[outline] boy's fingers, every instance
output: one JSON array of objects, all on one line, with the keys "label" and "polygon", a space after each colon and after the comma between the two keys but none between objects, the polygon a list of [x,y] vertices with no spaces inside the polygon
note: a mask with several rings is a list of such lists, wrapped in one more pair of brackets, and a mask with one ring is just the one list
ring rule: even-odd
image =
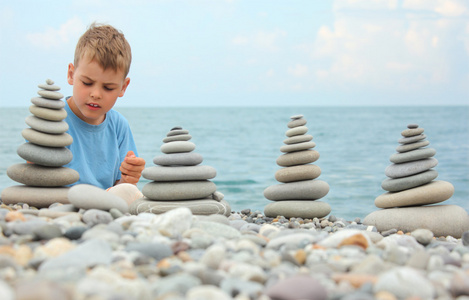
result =
[{"label": "boy's fingers", "polygon": [[125,162],[136,166],[140,166],[145,165],[145,160],[139,157],[126,157],[125,160]]}]

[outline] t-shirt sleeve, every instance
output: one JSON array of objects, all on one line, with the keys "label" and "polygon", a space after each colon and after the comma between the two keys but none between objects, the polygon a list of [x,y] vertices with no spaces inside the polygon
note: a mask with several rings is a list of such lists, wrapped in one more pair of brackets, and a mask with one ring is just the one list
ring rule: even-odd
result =
[{"label": "t-shirt sleeve", "polygon": [[[137,157],[138,155],[136,146],[130,126],[127,120],[123,116],[119,114],[118,131],[117,137],[118,137],[120,164],[126,156],[128,151],[133,151]],[[119,171],[117,175],[117,180],[121,179],[121,172]]]}]

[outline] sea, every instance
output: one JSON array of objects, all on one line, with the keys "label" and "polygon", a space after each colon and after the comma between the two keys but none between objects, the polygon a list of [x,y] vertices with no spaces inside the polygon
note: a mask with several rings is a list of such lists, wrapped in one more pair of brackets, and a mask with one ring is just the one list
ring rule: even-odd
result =
[{"label": "sea", "polygon": [[[195,151],[204,157],[202,164],[214,167],[218,172],[213,180],[218,191],[224,194],[233,211],[249,209],[263,213],[264,207],[270,203],[263,195],[264,189],[272,185],[280,184],[274,177],[276,171],[281,168],[275,162],[282,153],[280,149],[286,136],[287,125],[292,115],[303,115],[307,121],[308,133],[312,135],[320,157],[314,164],[320,167],[322,172],[318,179],[325,181],[330,185],[330,192],[320,200],[329,203],[332,209],[331,214],[347,220],[362,219],[370,213],[378,209],[374,204],[375,198],[385,192],[381,187],[381,182],[386,179],[385,168],[391,164],[389,157],[396,152],[401,133],[410,124],[417,124],[424,129],[431,148],[436,149],[438,180],[448,181],[455,186],[454,195],[443,204],[457,204],[469,212],[469,106],[341,107],[131,107],[116,107],[116,110],[122,113],[129,121],[140,156],[145,159],[147,167],[154,166],[152,161],[155,156],[164,155],[160,150],[164,136],[174,127],[180,126],[189,131],[196,146]],[[24,162],[16,153],[17,147],[25,142],[20,133],[27,126],[23,120],[30,114],[27,107],[0,108],[0,190],[18,184],[5,175],[9,165]],[[149,181],[142,178],[138,184],[140,189]]]}]

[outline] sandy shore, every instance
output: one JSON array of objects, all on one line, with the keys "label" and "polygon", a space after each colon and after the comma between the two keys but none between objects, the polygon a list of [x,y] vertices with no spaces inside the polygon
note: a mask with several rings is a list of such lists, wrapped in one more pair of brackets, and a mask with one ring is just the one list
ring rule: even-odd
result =
[{"label": "sandy shore", "polygon": [[230,215],[194,216],[187,208],[179,208],[160,215],[146,214],[124,215],[117,210],[77,210],[71,205],[54,204],[48,209],[38,209],[23,205],[0,206],[0,291],[1,299],[173,299],[344,299],[348,300],[369,299],[469,299],[469,237],[465,234],[460,240],[452,237],[435,237],[428,229],[405,233],[394,230],[379,232],[373,227],[362,225],[360,219],[346,220],[331,215],[323,219],[267,218],[259,211],[243,210]]}]

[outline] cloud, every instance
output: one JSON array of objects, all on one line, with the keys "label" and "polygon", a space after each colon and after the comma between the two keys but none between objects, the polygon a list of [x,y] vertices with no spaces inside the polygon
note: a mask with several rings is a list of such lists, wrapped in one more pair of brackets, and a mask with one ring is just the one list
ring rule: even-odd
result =
[{"label": "cloud", "polygon": [[14,20],[15,16],[15,14],[13,10],[11,8],[7,7],[2,7],[2,9],[0,9],[0,25],[5,26],[10,25],[12,20]]},{"label": "cloud", "polygon": [[43,32],[33,33],[27,34],[26,38],[30,43],[36,47],[43,49],[51,49],[63,46],[72,42],[75,43],[78,39],[80,35],[84,32],[86,27],[79,17],[74,17],[63,24],[57,29],[49,27]]},{"label": "cloud", "polygon": [[443,16],[448,17],[457,17],[467,15],[468,11],[467,4],[460,0],[404,0],[402,7],[406,9],[421,11],[425,11],[434,12]]},{"label": "cloud", "polygon": [[292,75],[296,77],[305,77],[309,72],[308,66],[300,64],[296,64],[295,66],[291,67],[288,68],[288,74]]},{"label": "cloud", "polygon": [[[468,9],[462,1],[416,0],[405,0],[400,8],[395,1],[351,0],[339,0],[334,2],[335,18],[333,25],[323,25],[318,29],[315,42],[311,51],[315,78],[321,82],[332,83],[336,86],[358,84],[364,87],[395,89],[404,89],[408,87],[419,89],[437,84],[445,84],[453,78],[468,78],[468,68],[462,68],[455,63],[454,53],[469,53],[469,21],[465,18],[454,18],[467,13]],[[365,8],[378,11],[363,11],[358,15],[352,12]],[[463,59],[468,62],[469,55]]]},{"label": "cloud", "polygon": [[231,41],[233,45],[246,45],[248,43],[249,39],[247,37],[243,36],[237,36],[235,37],[231,40]]},{"label": "cloud", "polygon": [[277,52],[280,48],[279,43],[281,39],[287,36],[287,31],[278,29],[271,31],[264,31],[260,30],[253,34],[249,35],[238,35],[231,39],[231,44],[238,46],[245,46],[257,49],[257,50],[271,52]]},{"label": "cloud", "polygon": [[334,3],[334,10],[348,9],[352,9],[369,10],[393,9],[397,8],[398,1],[396,0],[335,0]]}]

